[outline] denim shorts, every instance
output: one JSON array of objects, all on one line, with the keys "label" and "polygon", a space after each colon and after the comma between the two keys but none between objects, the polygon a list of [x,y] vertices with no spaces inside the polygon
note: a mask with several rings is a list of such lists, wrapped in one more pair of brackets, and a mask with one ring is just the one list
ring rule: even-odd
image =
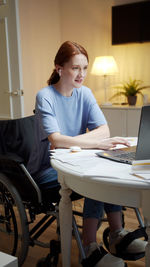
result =
[{"label": "denim shorts", "polygon": [[[107,213],[119,211],[123,210],[122,209],[122,207],[118,205],[111,204],[98,201],[87,198],[85,198],[83,212],[83,218],[95,218],[99,219],[104,216],[103,215],[104,211]],[[45,190],[48,189],[56,187],[60,184],[59,183],[57,179],[58,175],[57,176],[57,171],[50,167],[50,168],[44,170],[37,173],[38,174],[33,175],[33,177],[40,188]]]},{"label": "denim shorts", "polygon": [[40,188],[46,190],[44,189],[54,188],[52,187],[56,187],[60,184],[59,183],[57,179],[58,175],[57,176],[57,171],[51,167],[49,168],[48,168],[36,173],[37,174],[32,175],[32,176],[37,184],[38,184]]},{"label": "denim shorts", "polygon": [[85,198],[83,212],[83,217],[86,218],[95,218],[99,219],[103,217],[104,211],[107,213],[113,212],[117,212],[122,210],[122,208],[121,206],[112,204],[106,203],[99,201],[94,200],[87,198]]}]

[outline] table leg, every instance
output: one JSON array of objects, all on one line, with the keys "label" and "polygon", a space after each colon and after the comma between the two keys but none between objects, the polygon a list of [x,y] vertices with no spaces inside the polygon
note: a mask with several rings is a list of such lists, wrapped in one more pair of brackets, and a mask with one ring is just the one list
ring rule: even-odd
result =
[{"label": "table leg", "polygon": [[149,267],[150,265],[150,225],[148,221],[146,220],[148,219],[145,219],[146,233],[147,231],[148,239],[148,243],[146,247],[145,256],[145,267]]},{"label": "table leg", "polygon": [[59,210],[60,228],[61,246],[62,262],[62,266],[65,267],[70,267],[71,257],[71,252],[72,234],[72,205],[70,197],[70,195],[72,192],[66,185],[64,181],[62,176],[58,178],[58,179],[61,185],[60,193],[61,197],[61,199],[59,205]]}]

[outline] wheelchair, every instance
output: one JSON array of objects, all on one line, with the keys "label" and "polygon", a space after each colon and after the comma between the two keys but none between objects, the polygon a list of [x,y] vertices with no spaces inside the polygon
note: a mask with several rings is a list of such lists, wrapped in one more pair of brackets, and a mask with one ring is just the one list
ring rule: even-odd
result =
[{"label": "wheelchair", "polygon": [[[0,120],[0,234],[2,242],[0,244],[0,250],[8,254],[18,257],[18,266],[22,266],[27,256],[29,247],[36,245],[50,249],[47,257],[38,261],[37,266],[40,267],[55,267],[58,263],[59,253],[61,252],[60,245],[59,220],[59,209],[58,205],[60,198],[59,191],[60,187],[54,189],[56,191],[50,189],[46,192],[42,192],[28,171],[26,167],[29,157],[34,145],[34,131],[35,115],[34,115],[20,119],[6,120]],[[76,221],[76,216],[82,216],[82,213],[73,210],[73,233],[77,242],[81,257],[81,259],[85,259],[85,253],[82,244],[78,227]],[[57,240],[52,240],[47,244],[44,243],[38,240],[42,234],[55,220],[56,222],[56,226]],[[108,241],[109,243],[109,228],[105,229],[103,237],[105,246],[109,250]],[[71,195],[72,201],[80,199],[82,197],[74,193]],[[36,216],[42,213],[42,218],[36,224]]]},{"label": "wheelchair", "polygon": [[[51,189],[46,192],[42,192],[26,168],[26,165],[30,154],[34,144],[34,131],[35,115],[24,118],[4,121],[0,121],[0,234],[2,242],[0,244],[0,250],[4,252],[18,257],[18,265],[22,266],[27,256],[29,246],[39,245],[43,247],[50,248],[50,252],[48,256],[49,264],[44,266],[57,266],[58,259],[60,251],[59,224],[59,218],[58,205],[60,198],[59,191],[60,187],[55,188],[55,192]],[[50,243],[46,244],[40,241],[39,238],[42,234],[55,220],[57,227],[56,232],[59,240],[51,240]],[[79,237],[79,232],[74,219],[73,221],[74,225],[74,231],[80,247],[81,245],[81,241]],[[37,214],[43,214],[42,218],[35,224]],[[74,200],[81,198],[78,194],[71,197]],[[81,212],[74,211],[75,215],[82,216]]]}]

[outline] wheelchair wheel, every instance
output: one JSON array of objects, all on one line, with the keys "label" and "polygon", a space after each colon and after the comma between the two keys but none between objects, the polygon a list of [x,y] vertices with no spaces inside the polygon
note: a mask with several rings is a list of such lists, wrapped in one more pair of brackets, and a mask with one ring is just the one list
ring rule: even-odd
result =
[{"label": "wheelchair wheel", "polygon": [[26,212],[20,196],[18,192],[11,182],[10,181],[4,174],[0,173],[0,235],[1,239],[0,246],[0,251],[4,252],[11,255],[18,257],[18,264],[20,267],[23,263],[27,255],[29,244],[29,230]]}]

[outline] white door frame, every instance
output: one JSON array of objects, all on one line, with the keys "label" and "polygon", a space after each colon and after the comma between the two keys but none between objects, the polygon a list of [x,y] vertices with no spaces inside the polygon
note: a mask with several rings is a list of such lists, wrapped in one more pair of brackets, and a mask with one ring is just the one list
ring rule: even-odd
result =
[{"label": "white door frame", "polygon": [[[3,83],[3,77],[1,77],[1,92],[1,97],[3,102],[3,97],[9,107],[5,108],[4,115],[1,110],[0,118],[7,119],[9,118],[12,119],[24,116],[24,100],[23,93],[22,72],[21,55],[20,32],[19,17],[18,0],[0,0],[0,19],[3,24],[2,26],[3,32],[5,36],[2,42],[2,46],[5,46],[4,50],[6,54],[7,73],[8,81]],[[8,84],[6,89],[2,84]],[[7,108],[7,113],[6,111]]]}]

